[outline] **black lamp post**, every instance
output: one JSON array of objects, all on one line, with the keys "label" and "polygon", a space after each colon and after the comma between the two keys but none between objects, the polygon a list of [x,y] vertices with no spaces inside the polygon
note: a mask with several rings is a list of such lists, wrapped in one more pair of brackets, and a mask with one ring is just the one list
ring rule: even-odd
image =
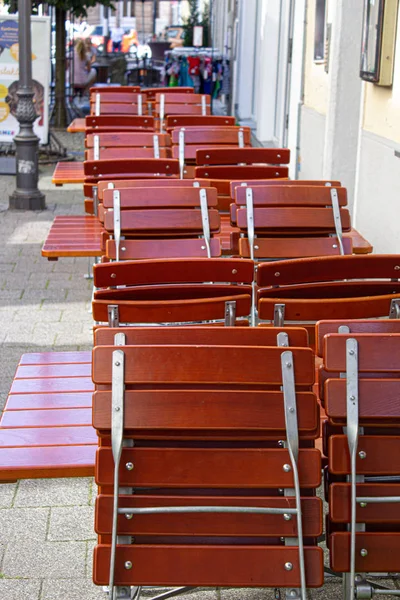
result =
[{"label": "black lamp post", "polygon": [[31,0],[18,0],[19,30],[19,86],[17,91],[18,101],[16,112],[16,117],[20,125],[19,133],[15,136],[14,141],[16,145],[16,189],[9,199],[9,208],[13,209],[34,210],[42,210],[46,208],[44,194],[38,190],[38,148],[39,138],[33,133],[33,124],[37,118],[36,112],[33,100],[34,94],[32,83],[31,15]]}]

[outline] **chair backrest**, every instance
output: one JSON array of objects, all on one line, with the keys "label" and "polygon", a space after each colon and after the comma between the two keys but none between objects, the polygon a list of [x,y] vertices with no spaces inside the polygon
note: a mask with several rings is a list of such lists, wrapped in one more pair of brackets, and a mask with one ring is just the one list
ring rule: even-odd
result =
[{"label": "chair backrest", "polygon": [[[400,319],[391,322],[377,320],[361,323],[346,321],[340,323],[342,333],[328,333],[322,338],[323,368],[328,377],[324,387],[325,394],[324,401],[328,421],[324,431],[325,438],[324,443],[328,452],[328,485],[329,515],[327,523],[330,539],[331,566],[337,572],[349,572],[349,580],[352,590],[357,586],[356,572],[374,572],[393,569],[394,538],[398,535],[399,513],[398,481],[400,474],[400,439],[398,435],[400,424],[400,386],[398,358],[400,350]],[[331,324],[320,323],[320,333],[331,330]],[[364,550],[355,551],[356,546]]]},{"label": "chair backrest", "polygon": [[[309,348],[278,345],[276,332],[245,330],[241,338],[235,329],[153,328],[149,331],[122,328],[118,330],[97,330],[93,355],[93,378],[96,388],[93,404],[94,424],[101,438],[101,446],[96,457],[96,482],[101,488],[96,503],[96,530],[103,541],[94,551],[94,581],[99,585],[173,584],[183,579],[189,585],[300,587],[305,598],[307,586],[320,586],[323,582],[322,550],[314,545],[321,531],[322,506],[314,491],[320,482],[320,452],[309,445],[318,436],[318,405],[311,388],[314,377],[313,355]],[[110,533],[135,537],[135,546],[124,545],[124,560],[136,565],[133,570],[113,560],[116,541],[110,547]],[[158,514],[123,519],[117,517],[126,510],[154,512]],[[116,504],[113,499],[111,485],[126,488]],[[146,488],[143,494],[126,495],[129,487]],[[276,537],[287,539],[287,545],[277,544]],[[307,565],[307,572],[301,577],[300,565]],[[209,514],[200,517],[201,507]],[[112,505],[122,507],[113,513]],[[119,336],[113,341],[109,334]],[[225,566],[229,555],[229,570]]]},{"label": "chair backrest", "polygon": [[181,115],[166,116],[166,129],[169,130],[176,127],[186,127],[193,126],[197,128],[199,127],[216,126],[235,126],[235,117],[210,115],[206,116],[198,115],[199,116]]},{"label": "chair backrest", "polygon": [[144,131],[154,131],[154,117],[148,116],[118,115],[85,116],[85,124],[86,132],[90,131],[91,133],[102,132],[127,131],[131,132],[135,131],[139,132]]},{"label": "chair backrest", "polygon": [[[109,312],[113,315],[118,314],[118,323],[175,323],[211,321],[225,321],[226,314],[231,309],[226,303],[235,303],[236,318],[250,315],[254,262],[242,259],[195,258],[193,259],[163,259],[128,261],[98,264],[94,266],[94,286],[99,289],[95,292],[93,304],[93,316],[96,321],[113,323],[109,319]],[[118,308],[109,309],[110,305]]]},{"label": "chair backrest", "polygon": [[106,257],[118,260],[161,258],[194,257],[212,257],[221,255],[220,241],[211,237],[220,230],[220,219],[217,207],[217,191],[212,188],[178,187],[138,188],[106,189],[103,193],[104,221],[105,230],[113,235],[113,239],[106,242]]},{"label": "chair backrest", "polygon": [[235,204],[231,204],[231,222],[239,228],[242,234],[239,244],[239,252],[241,256],[262,259],[299,258],[309,256],[318,256],[348,254],[352,254],[352,243],[350,238],[344,239],[342,233],[351,230],[350,214],[347,208],[347,190],[341,187],[284,185],[280,183],[279,185],[255,186],[238,186],[234,189],[235,195]]},{"label": "chair backrest", "polygon": [[355,255],[331,257],[309,258],[259,264],[257,272],[259,318],[273,322],[275,313],[281,316],[275,322],[292,321],[299,323],[329,319],[355,319],[385,317],[391,315],[396,319],[398,314],[397,301],[400,297],[400,255]]},{"label": "chair backrest", "polygon": [[171,142],[169,135],[149,132],[133,133],[121,132],[111,133],[89,134],[85,138],[86,154],[86,160],[94,160],[116,158],[171,158],[170,146]]}]

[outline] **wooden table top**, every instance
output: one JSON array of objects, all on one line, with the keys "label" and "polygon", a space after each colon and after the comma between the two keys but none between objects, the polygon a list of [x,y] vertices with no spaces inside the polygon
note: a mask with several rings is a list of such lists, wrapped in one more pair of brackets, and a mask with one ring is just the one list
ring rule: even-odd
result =
[{"label": "wooden table top", "polygon": [[52,179],[52,183],[58,186],[62,186],[63,184],[76,183],[84,183],[84,171],[83,162],[58,162],[54,171]]},{"label": "wooden table top", "polygon": [[92,394],[94,387],[91,377],[91,352],[50,352],[25,354],[21,358],[0,423],[0,482],[11,481],[27,478],[72,477],[93,476],[95,456],[98,442],[96,432],[92,426]]},{"label": "wooden table top", "polygon": [[85,118],[75,118],[70,124],[66,130],[70,133],[76,133],[85,132]]},{"label": "wooden table top", "polygon": [[51,227],[48,235],[42,248],[42,256],[54,261],[60,257],[97,257],[102,256],[101,235],[104,231],[102,226],[97,217],[90,215],[87,216],[80,215],[76,216],[57,216],[54,221]]}]

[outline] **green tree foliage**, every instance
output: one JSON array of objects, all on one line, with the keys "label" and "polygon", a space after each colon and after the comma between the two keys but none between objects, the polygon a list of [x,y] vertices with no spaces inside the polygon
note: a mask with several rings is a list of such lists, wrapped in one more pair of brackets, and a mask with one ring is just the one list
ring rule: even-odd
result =
[{"label": "green tree foliage", "polygon": [[189,16],[185,21],[183,26],[184,28],[184,46],[193,46],[193,28],[199,25],[203,26],[203,45],[205,46],[210,44],[210,8],[208,3],[205,4],[202,17],[201,16],[198,7],[198,0],[189,0]]}]

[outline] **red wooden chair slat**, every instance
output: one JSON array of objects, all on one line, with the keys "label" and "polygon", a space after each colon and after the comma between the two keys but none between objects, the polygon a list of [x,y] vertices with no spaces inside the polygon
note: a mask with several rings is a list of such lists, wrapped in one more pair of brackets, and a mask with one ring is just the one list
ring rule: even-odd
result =
[{"label": "red wooden chair slat", "polygon": [[[387,532],[377,533],[367,533],[356,533],[356,562],[355,564],[357,572],[397,572],[399,567],[399,561],[400,533],[391,533]],[[349,571],[350,559],[350,533],[344,532],[337,532],[330,537],[331,553],[331,568],[338,572],[344,572]],[[361,549],[367,549],[367,555],[362,557],[360,553]]]},{"label": "red wooden chair slat", "polygon": [[86,182],[97,182],[100,178],[109,179],[123,179],[137,177],[137,178],[150,177],[159,177],[174,176],[178,177],[179,173],[179,161],[172,159],[108,159],[110,160],[86,161],[83,163]]},{"label": "red wooden chair slat", "polygon": [[[196,585],[215,586],[223,579],[225,586],[247,586],[251,580],[252,585],[280,587],[280,586],[299,587],[300,580],[297,548],[274,546],[270,547],[252,546],[237,547],[227,546],[218,547],[210,546],[166,545],[153,548],[136,544],[135,546],[119,546],[117,552],[115,581],[117,585],[138,585],[142,584],[153,585],[183,585],[196,582]],[[323,558],[322,549],[313,547],[305,547],[306,578],[308,587],[320,587],[323,582]],[[110,560],[110,547],[100,545],[95,549],[94,564],[94,582],[98,585],[108,585],[108,567]],[[124,565],[127,560],[134,562],[136,568],[127,575]],[[284,565],[289,560],[295,567],[289,573],[284,569]]]},{"label": "red wooden chair slat", "polygon": [[154,123],[155,125],[154,117],[150,116],[122,115],[101,115],[97,116],[89,116],[85,117],[85,126],[86,130],[98,130],[104,132],[108,131],[110,132],[114,131],[133,130],[135,129],[139,131],[144,130],[154,130]]},{"label": "red wooden chair slat", "polygon": [[155,100],[157,94],[166,93],[175,95],[176,94],[194,94],[194,87],[185,86],[181,87],[174,88],[166,87],[142,88],[141,87],[141,92],[146,98],[146,100]]},{"label": "red wooden chair slat", "polygon": [[162,259],[149,261],[135,261],[106,264],[99,264],[94,266],[94,284],[97,288],[108,287],[114,287],[120,285],[145,285],[149,283],[165,284],[178,283],[196,283],[209,281],[220,282],[244,283],[252,284],[254,264],[251,260],[229,259],[223,259],[210,261],[209,259],[177,259],[168,261],[168,270],[165,263]]},{"label": "red wooden chair slat", "polygon": [[100,148],[113,147],[111,148],[130,147],[146,147],[153,148],[154,142],[154,137],[158,138],[159,148],[171,146],[171,139],[169,135],[165,134],[146,132],[131,133],[123,132],[117,132],[111,133],[88,134],[85,138],[85,148],[93,148],[95,144],[94,141],[95,135],[97,135]]},{"label": "red wooden chair slat", "polygon": [[339,181],[323,180],[293,180],[285,179],[273,181],[267,179],[265,180],[256,180],[234,181],[230,182],[230,194],[231,198],[235,198],[235,190],[239,187],[243,187],[248,186],[255,188],[259,186],[263,187],[271,185],[275,186],[277,185],[292,186],[290,185],[299,186],[305,186],[309,187],[314,186],[331,186],[336,188],[341,187],[341,183]]},{"label": "red wooden chair slat", "polygon": [[[99,151],[99,160],[116,159],[154,159],[154,148],[141,148],[119,147],[117,148],[101,148]],[[170,148],[159,148],[159,159],[168,159],[172,156]],[[93,148],[85,151],[86,159],[90,161],[96,160]]]},{"label": "red wooden chair slat", "polygon": [[[199,436],[207,430],[207,436],[220,437],[232,436],[243,439],[261,436],[266,438],[280,434],[285,438],[285,421],[282,392],[210,391],[205,399],[203,392],[183,391],[164,391],[158,392],[134,391],[126,392],[127,403],[124,418],[124,428],[133,432],[136,438],[140,438],[151,432],[173,430],[186,430],[188,436]],[[300,435],[304,438],[314,439],[318,428],[319,415],[315,395],[309,392],[298,393],[298,418]],[[93,396],[93,426],[99,430],[111,430],[111,392],[97,391]]]},{"label": "red wooden chair slat", "polygon": [[[127,209],[121,212],[121,230],[127,233],[131,231],[138,232],[160,232],[164,234],[175,232],[200,234],[203,230],[201,210],[173,209],[159,209],[153,208],[146,210],[131,210]],[[220,225],[219,212],[214,209],[209,209],[208,213],[211,233],[219,231]],[[114,232],[114,227],[113,214],[108,210],[105,215],[104,228],[110,232]]]},{"label": "red wooden chair slat", "polygon": [[[297,537],[297,525],[288,521],[278,520],[272,515],[246,515],[244,512],[239,520],[235,514],[217,514],[202,514],[201,520],[196,515],[187,514],[183,520],[181,514],[156,516],[150,520],[137,514],[134,520],[128,520],[120,516],[118,526],[119,533],[126,535],[202,535],[214,537],[219,536],[278,536]],[[295,507],[294,499],[287,498],[264,498],[254,497],[250,499],[239,496],[195,496],[183,497],[178,495],[160,496],[122,496],[123,505],[129,507],[164,506],[205,506],[210,505],[229,506],[233,503],[238,506],[247,506],[250,501],[253,506]],[[304,497],[302,501],[302,510],[305,516],[304,523],[304,535],[310,537],[316,537],[321,534],[322,526],[321,502],[318,498]],[[98,534],[110,534],[112,521],[112,495],[98,495],[96,505],[96,518],[95,529]]]},{"label": "red wooden chair slat", "polygon": [[[137,448],[122,449],[120,477],[120,485],[132,487],[157,487],[162,486],[170,488],[209,488],[216,487],[222,489],[228,488],[293,487],[293,475],[283,472],[282,464],[289,462],[289,453],[281,449],[260,449],[160,448]],[[315,488],[319,486],[321,478],[320,469],[320,454],[317,449],[299,449],[299,474],[301,488]],[[98,448],[95,477],[97,485],[113,485],[113,461],[111,448]],[[122,466],[131,461],[136,467],[130,473]],[[182,479],[182,470],[187,474],[183,483]]]},{"label": "red wooden chair slat", "polygon": [[[145,188],[138,187],[134,188],[124,188],[119,190],[121,209],[129,208],[174,207],[180,206],[181,207],[192,208],[200,206],[199,193],[200,188],[191,186],[186,186],[174,187],[170,184],[167,188],[160,185],[156,188],[149,187]],[[206,188],[207,205],[211,208],[217,206],[217,190],[214,188]],[[103,204],[105,208],[113,208],[113,189],[104,189],[103,194]]]},{"label": "red wooden chair slat", "polygon": [[[180,258],[184,256],[201,258],[207,256],[207,250],[203,239],[196,239],[177,238],[173,239],[125,239],[121,246],[119,255],[121,260],[139,260],[156,259],[161,256],[165,258]],[[221,245],[220,240],[214,238],[210,240],[210,251],[213,258],[221,256]],[[116,259],[116,249],[114,240],[107,240],[106,245],[106,256],[112,259]]]},{"label": "red wooden chair slat", "polygon": [[347,279],[379,279],[386,278],[391,279],[400,277],[400,255],[369,255],[367,256],[323,257],[312,259],[302,259],[283,261],[279,262],[279,269],[276,268],[276,264],[266,263],[259,264],[257,281],[259,286],[282,285],[292,285],[301,283],[324,282]]},{"label": "red wooden chair slat", "polygon": [[[111,181],[113,180],[98,181],[98,189],[99,199],[103,201],[103,194],[104,190],[108,189],[111,183],[113,188],[117,189],[121,191],[125,188],[156,188],[161,187],[167,189],[168,187],[172,187],[176,188],[180,187],[184,188],[193,187],[196,185],[200,187],[211,187],[211,182],[203,179],[191,180],[184,180],[172,178],[161,177],[156,179],[128,179]],[[84,191],[85,195],[88,195],[89,189],[85,189],[84,185]]]},{"label": "red wooden chair slat", "polygon": [[[265,231],[279,231],[320,232],[330,233],[335,231],[334,216],[331,208],[316,208],[294,207],[283,208],[269,207],[267,208],[261,207],[254,209],[254,225],[256,230]],[[238,228],[247,228],[247,208],[239,208],[236,214]],[[351,227],[349,213],[347,209],[341,209],[340,212],[343,230],[349,231]]]},{"label": "red wooden chair slat", "polygon": [[188,127],[192,126],[196,127],[223,126],[235,126],[235,117],[229,116],[222,116],[210,115],[206,116],[200,115],[197,116],[183,115],[166,116],[166,129],[168,130],[177,127]]},{"label": "red wooden chair slat", "polygon": [[187,93],[180,93],[177,91],[172,93],[172,95],[168,92],[161,92],[156,94],[155,99],[157,105],[161,102],[161,96],[164,96],[165,101],[165,105],[170,103],[187,105],[192,104],[196,104],[201,105],[205,97],[206,104],[209,105],[211,104],[211,96],[206,94],[200,94],[190,93],[188,96]]},{"label": "red wooden chair slat", "polygon": [[196,150],[196,165],[230,165],[242,163],[251,164],[261,163],[270,164],[288,164],[290,159],[290,151],[286,149],[262,148],[222,148],[218,149],[208,148]]},{"label": "red wooden chair slat", "polygon": [[[227,186],[225,190],[228,195],[229,193],[229,187],[231,179],[244,179],[248,178],[261,179],[270,178],[268,179],[280,178],[284,178],[288,177],[288,168],[279,166],[257,166],[249,165],[241,166],[236,165],[232,166],[216,166],[196,167],[195,172],[195,178],[209,178],[213,180],[227,180]],[[213,182],[213,186],[218,187]]]},{"label": "red wooden chair slat", "polygon": [[[190,331],[186,328],[179,327],[159,328],[124,327],[116,328],[99,328],[94,331],[94,346],[113,345],[115,334],[121,332],[125,334],[127,345],[137,344],[142,345],[164,345],[173,338],[175,344],[190,343],[197,345],[202,345],[209,340],[210,333],[208,327],[191,327]],[[229,345],[272,346],[277,344],[277,335],[282,332],[287,333],[290,346],[297,347],[308,347],[308,337],[305,328],[280,327],[264,329],[258,328],[251,328],[239,331],[233,327],[218,327],[213,333],[213,344]]]},{"label": "red wooden chair slat", "polygon": [[105,86],[94,86],[89,89],[90,94],[98,92],[104,94],[108,94],[129,93],[136,94],[141,92],[140,86],[109,86],[103,85]]},{"label": "red wooden chair slat", "polygon": [[[277,259],[285,259],[289,256],[294,259],[307,257],[334,256],[338,256],[338,243],[337,238],[325,237],[326,238],[304,237],[285,237],[284,238],[274,237],[267,238],[257,237],[255,242],[254,255],[255,259],[262,259],[266,257]],[[250,245],[248,238],[240,238],[238,248],[240,256],[247,258],[251,258]],[[352,253],[352,241],[349,239],[343,239],[344,250],[346,255]]]},{"label": "red wooden chair slat", "polygon": [[[253,385],[271,384],[282,385],[282,377],[280,357],[282,352],[281,348],[269,347],[264,348],[250,347],[242,348],[239,356],[236,346],[225,346],[221,347],[205,346],[194,348],[190,346],[158,346],[153,348],[144,346],[139,349],[132,347],[126,347],[125,380],[127,384],[141,383],[148,384],[159,382],[181,384],[193,380],[192,370],[200,380],[210,384],[223,382],[232,385],[246,383],[250,379]],[[315,375],[311,349],[293,349],[296,385],[313,385]],[[96,347],[93,351],[93,381],[98,384],[111,384],[111,349],[107,347]],[[219,368],[213,371],[209,365],[215,361]],[[171,375],[171,364],[175,364],[175,369]],[[265,368],[266,361],[269,366],[267,372]],[[246,369],[252,372],[250,376]]]},{"label": "red wooden chair slat", "polygon": [[[254,206],[290,206],[327,207],[332,206],[331,193],[332,187],[321,186],[313,185],[315,186],[296,185],[300,182],[292,182],[289,186],[287,181],[271,181],[269,185],[256,185],[253,190],[253,184],[246,186],[239,186],[235,187],[233,196],[237,205],[242,206],[246,206],[246,191],[247,187],[252,188],[253,202]],[[335,189],[337,194],[339,206],[344,207],[347,205],[347,192],[346,188],[339,187]]]}]

